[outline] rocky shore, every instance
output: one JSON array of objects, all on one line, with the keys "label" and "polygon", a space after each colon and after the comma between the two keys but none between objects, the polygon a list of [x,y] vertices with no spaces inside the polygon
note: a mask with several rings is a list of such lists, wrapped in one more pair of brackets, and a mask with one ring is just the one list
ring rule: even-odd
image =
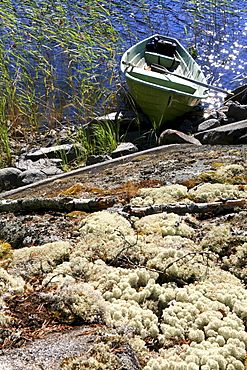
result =
[{"label": "rocky shore", "polygon": [[[227,99],[225,105],[218,110],[208,112],[200,110],[181,118],[172,123],[172,127],[160,129],[159,137],[156,141],[151,133],[152,126],[145,115],[140,113],[136,113],[129,111],[114,113],[107,116],[101,117],[93,121],[83,128],[88,132],[91,133],[91,127],[105,121],[111,121],[115,124],[120,125],[121,129],[125,134],[125,140],[109,155],[90,155],[80,166],[88,166],[120,157],[160,145],[187,143],[195,145],[224,145],[247,144],[247,105],[245,105],[245,95],[246,85],[233,91],[234,100]],[[73,163],[79,155],[81,149],[78,143],[72,141],[75,134],[75,128],[71,127],[64,127],[61,131],[49,130],[42,135],[39,139],[40,144],[32,145],[29,150],[25,146],[20,148],[21,152],[16,158],[14,166],[0,169],[0,191],[3,191],[24,186],[52,176],[64,173],[64,163]],[[136,121],[141,126],[137,129]]]},{"label": "rocky shore", "polygon": [[[92,211],[61,211],[43,209],[1,212],[0,219],[1,258],[0,262],[1,292],[0,369],[8,370],[29,369],[116,369],[120,367],[129,370],[151,370],[168,366],[175,369],[178,365],[187,369],[196,368],[197,362],[203,360],[208,369],[220,366],[243,370],[247,344],[245,324],[247,295],[245,287],[246,281],[246,269],[247,227],[246,220],[247,178],[246,145],[206,145],[176,144],[155,148],[151,151],[138,153],[116,160],[115,165],[110,161],[85,167],[81,173],[75,172],[48,182],[12,190],[6,193],[2,201],[22,203],[24,199],[64,199],[68,202],[72,200],[112,200],[104,210]],[[177,215],[173,212],[163,212],[152,215],[128,216],[128,205],[142,208],[151,205],[155,211],[159,204],[218,204],[217,210],[196,214]],[[225,210],[219,205],[232,199],[238,201],[231,209]],[[185,319],[184,323],[180,322],[180,311]]]},{"label": "rocky shore", "polygon": [[57,146],[54,141],[57,134],[47,133],[41,142],[47,144],[24,152],[16,159],[16,167],[0,170],[1,199],[0,210],[0,369],[9,370],[29,369],[64,370],[83,369],[168,370],[244,370],[247,353],[247,293],[246,289],[247,275],[247,127],[246,106],[232,101],[224,109],[202,118],[194,116],[179,123],[176,129],[165,128],[160,134],[158,147],[149,144],[146,130],[136,142],[137,132],[130,132],[127,140],[108,157],[100,156],[88,158],[84,166],[65,173],[61,167],[61,153],[73,161],[76,156],[75,146],[67,141],[67,134],[63,132],[64,142]]}]

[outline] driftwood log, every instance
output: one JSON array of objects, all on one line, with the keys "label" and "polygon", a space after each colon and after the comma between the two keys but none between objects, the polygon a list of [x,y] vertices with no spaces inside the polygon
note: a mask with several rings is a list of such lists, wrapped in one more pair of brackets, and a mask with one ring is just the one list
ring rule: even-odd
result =
[{"label": "driftwood log", "polygon": [[[43,210],[50,211],[71,212],[75,210],[89,212],[99,211],[111,207],[120,200],[116,197],[110,197],[96,197],[87,199],[81,198],[62,197],[44,198],[40,197],[28,198],[21,198],[16,200],[6,199],[0,201],[0,212],[21,212],[36,211]],[[145,206],[131,205],[129,204],[123,207],[119,213],[125,216],[132,216],[141,217],[164,212],[171,213],[175,213],[179,215],[183,215],[187,213],[218,213],[225,210],[233,210],[236,208],[242,208],[246,205],[247,201],[246,199],[237,199],[235,200],[225,200],[209,203],[186,203],[160,204]]]},{"label": "driftwood log", "polygon": [[235,200],[223,200],[210,203],[185,203],[179,202],[181,203],[167,204],[158,204],[146,206],[130,205],[124,206],[122,212],[126,214],[132,216],[141,217],[154,214],[165,212],[170,213],[174,213],[179,215],[183,215],[187,213],[194,213],[198,214],[203,213],[219,213],[226,210],[231,211],[238,207],[242,208],[246,205],[247,199],[237,199]]},{"label": "driftwood log", "polygon": [[13,213],[22,211],[26,212],[43,210],[50,211],[71,212],[75,210],[88,212],[92,212],[101,210],[106,209],[112,206],[118,202],[118,198],[108,197],[96,197],[88,199],[79,199],[68,197],[59,197],[47,198],[36,197],[32,198],[23,198],[15,200],[0,200],[0,212],[13,212]]}]

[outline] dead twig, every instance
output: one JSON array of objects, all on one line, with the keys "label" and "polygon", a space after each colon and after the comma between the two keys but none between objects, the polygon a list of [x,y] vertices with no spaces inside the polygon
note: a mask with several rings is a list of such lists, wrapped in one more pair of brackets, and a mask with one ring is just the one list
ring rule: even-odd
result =
[{"label": "dead twig", "polygon": [[[138,233],[136,239],[136,240],[134,244],[132,244],[127,240],[125,236],[121,231],[117,229],[116,231],[117,231],[124,240],[124,247],[120,250],[117,254],[109,263],[109,265],[114,265],[119,257],[122,253],[130,248],[135,247],[133,246],[137,245],[138,239]],[[127,245],[126,247],[125,245],[126,243]]]},{"label": "dead twig", "polygon": [[52,276],[47,283],[44,284],[44,287],[47,287],[52,281],[55,277],[62,275],[62,277],[66,278],[64,277],[69,276],[76,280],[80,280],[71,274],[62,272],[60,273],[58,273]]},{"label": "dead twig", "polygon": [[189,256],[192,256],[191,260],[195,255],[199,255],[203,256],[206,255],[208,256],[212,253],[208,252],[189,252],[184,255],[174,260],[167,265],[164,270],[165,271],[169,268],[175,263],[176,263],[185,258]]}]

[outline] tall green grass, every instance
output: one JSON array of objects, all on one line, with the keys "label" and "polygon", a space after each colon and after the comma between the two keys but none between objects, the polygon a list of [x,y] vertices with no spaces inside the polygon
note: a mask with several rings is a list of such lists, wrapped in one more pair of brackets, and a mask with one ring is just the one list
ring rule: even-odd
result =
[{"label": "tall green grass", "polygon": [[[155,2],[140,0],[134,2],[130,0],[121,1],[115,0],[84,0],[80,3],[76,0],[5,0],[0,3],[0,124],[1,139],[0,156],[10,162],[9,138],[12,130],[39,130],[46,127],[58,127],[62,124],[70,122],[78,124],[90,121],[94,117],[113,111],[119,103],[119,91],[122,91],[119,76],[119,63],[120,55],[129,45],[142,38],[157,32],[170,33],[169,22],[174,19],[175,24],[181,24],[180,15],[177,10],[177,3],[187,16],[183,19],[184,31],[180,36],[196,54],[199,41],[199,35],[203,34],[206,20],[216,27],[218,21],[232,10],[235,2],[227,0],[213,1],[192,0],[188,2],[177,0],[173,2],[162,0]],[[124,42],[119,35],[123,34]]]},{"label": "tall green grass", "polygon": [[11,152],[9,139],[8,130],[9,132],[8,121],[6,118],[5,111],[5,107],[6,103],[4,98],[0,98],[0,156],[0,168],[5,166],[6,164],[7,166],[11,165]]},{"label": "tall green grass", "polygon": [[99,112],[101,107],[109,105],[116,95],[116,90],[110,88],[115,81],[116,67],[115,51],[120,39],[118,34],[112,25],[107,2],[90,0],[83,1],[83,5],[74,0],[52,1],[47,0],[35,1],[8,1],[0,4],[1,29],[0,54],[0,89],[6,99],[7,105],[7,114],[11,121],[20,122],[33,127],[44,124],[55,124],[72,116],[85,120],[94,116]]},{"label": "tall green grass", "polygon": [[118,57],[116,51],[121,42],[121,38],[111,22],[108,1],[84,0],[81,4],[74,0],[53,1],[45,0],[8,0],[0,3],[0,92],[2,100],[0,116],[0,122],[1,140],[7,145],[7,140],[3,138],[3,132],[6,132],[6,120],[12,129],[16,127],[36,129],[43,127],[50,127],[72,121],[78,123],[85,122],[116,106],[117,94],[119,89],[118,72]]}]

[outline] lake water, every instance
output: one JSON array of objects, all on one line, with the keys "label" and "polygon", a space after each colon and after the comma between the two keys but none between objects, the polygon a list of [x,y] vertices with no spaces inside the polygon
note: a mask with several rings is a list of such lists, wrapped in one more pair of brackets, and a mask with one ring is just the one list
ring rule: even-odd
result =
[{"label": "lake water", "polygon": [[[123,52],[138,41],[157,33],[176,38],[195,56],[205,75],[209,84],[230,90],[247,83],[247,0],[173,0],[82,0],[63,0],[59,1],[39,0],[33,2],[29,0],[7,0],[0,4],[0,15],[2,19],[0,26],[2,48],[5,49],[2,60],[11,54],[9,67],[12,74],[11,78],[21,93],[20,100],[28,114],[25,104],[30,93],[23,88],[29,77],[24,79],[22,73],[25,69],[31,70],[32,84],[30,90],[34,95],[34,104],[30,104],[30,113],[38,109],[42,112],[39,124],[66,121],[84,122],[85,118],[106,113],[104,99],[108,97],[110,88],[115,93],[119,88],[120,59]],[[105,37],[106,47],[102,52],[101,44],[97,53],[92,62],[82,52],[92,46],[84,41],[84,31],[89,29],[93,37],[100,39],[99,35],[94,35],[94,28],[99,29],[102,13],[106,24],[111,29],[117,29],[123,41],[109,46],[115,57],[114,61],[108,64],[109,53],[107,48],[111,38]],[[209,99],[204,103],[208,106],[216,107],[222,104],[224,95],[211,90]],[[86,113],[87,107],[83,94],[89,90],[94,83],[96,87],[88,104],[88,117]],[[83,36],[74,41],[67,37],[67,31]],[[6,91],[4,78],[1,79],[0,88]],[[60,34],[60,27],[68,23],[68,28]],[[111,85],[112,77],[113,72],[116,76],[116,83]],[[113,97],[106,109],[115,109],[112,104]],[[7,10],[9,14],[9,25],[5,22]],[[26,57],[28,64],[23,67],[22,62]],[[1,69],[1,77],[4,76],[4,69]],[[37,73],[37,62],[41,69]],[[29,60],[28,49],[31,55]],[[93,12],[91,5],[94,4]]]},{"label": "lake water", "polygon": [[[155,1],[146,1],[145,7],[141,1],[133,2],[123,1],[121,5],[117,5],[114,11],[114,22],[121,31],[128,47],[138,41],[155,33],[159,33],[176,38],[187,48],[193,52],[197,56],[196,60],[201,67],[207,79],[208,83],[222,88],[231,90],[239,86],[247,83],[247,1],[233,0],[227,2],[223,0],[201,1],[202,0],[188,1],[175,1],[157,0]],[[208,101],[209,105],[221,105],[223,94],[215,93],[212,89]],[[132,25],[133,35],[126,31],[128,22]]]}]

